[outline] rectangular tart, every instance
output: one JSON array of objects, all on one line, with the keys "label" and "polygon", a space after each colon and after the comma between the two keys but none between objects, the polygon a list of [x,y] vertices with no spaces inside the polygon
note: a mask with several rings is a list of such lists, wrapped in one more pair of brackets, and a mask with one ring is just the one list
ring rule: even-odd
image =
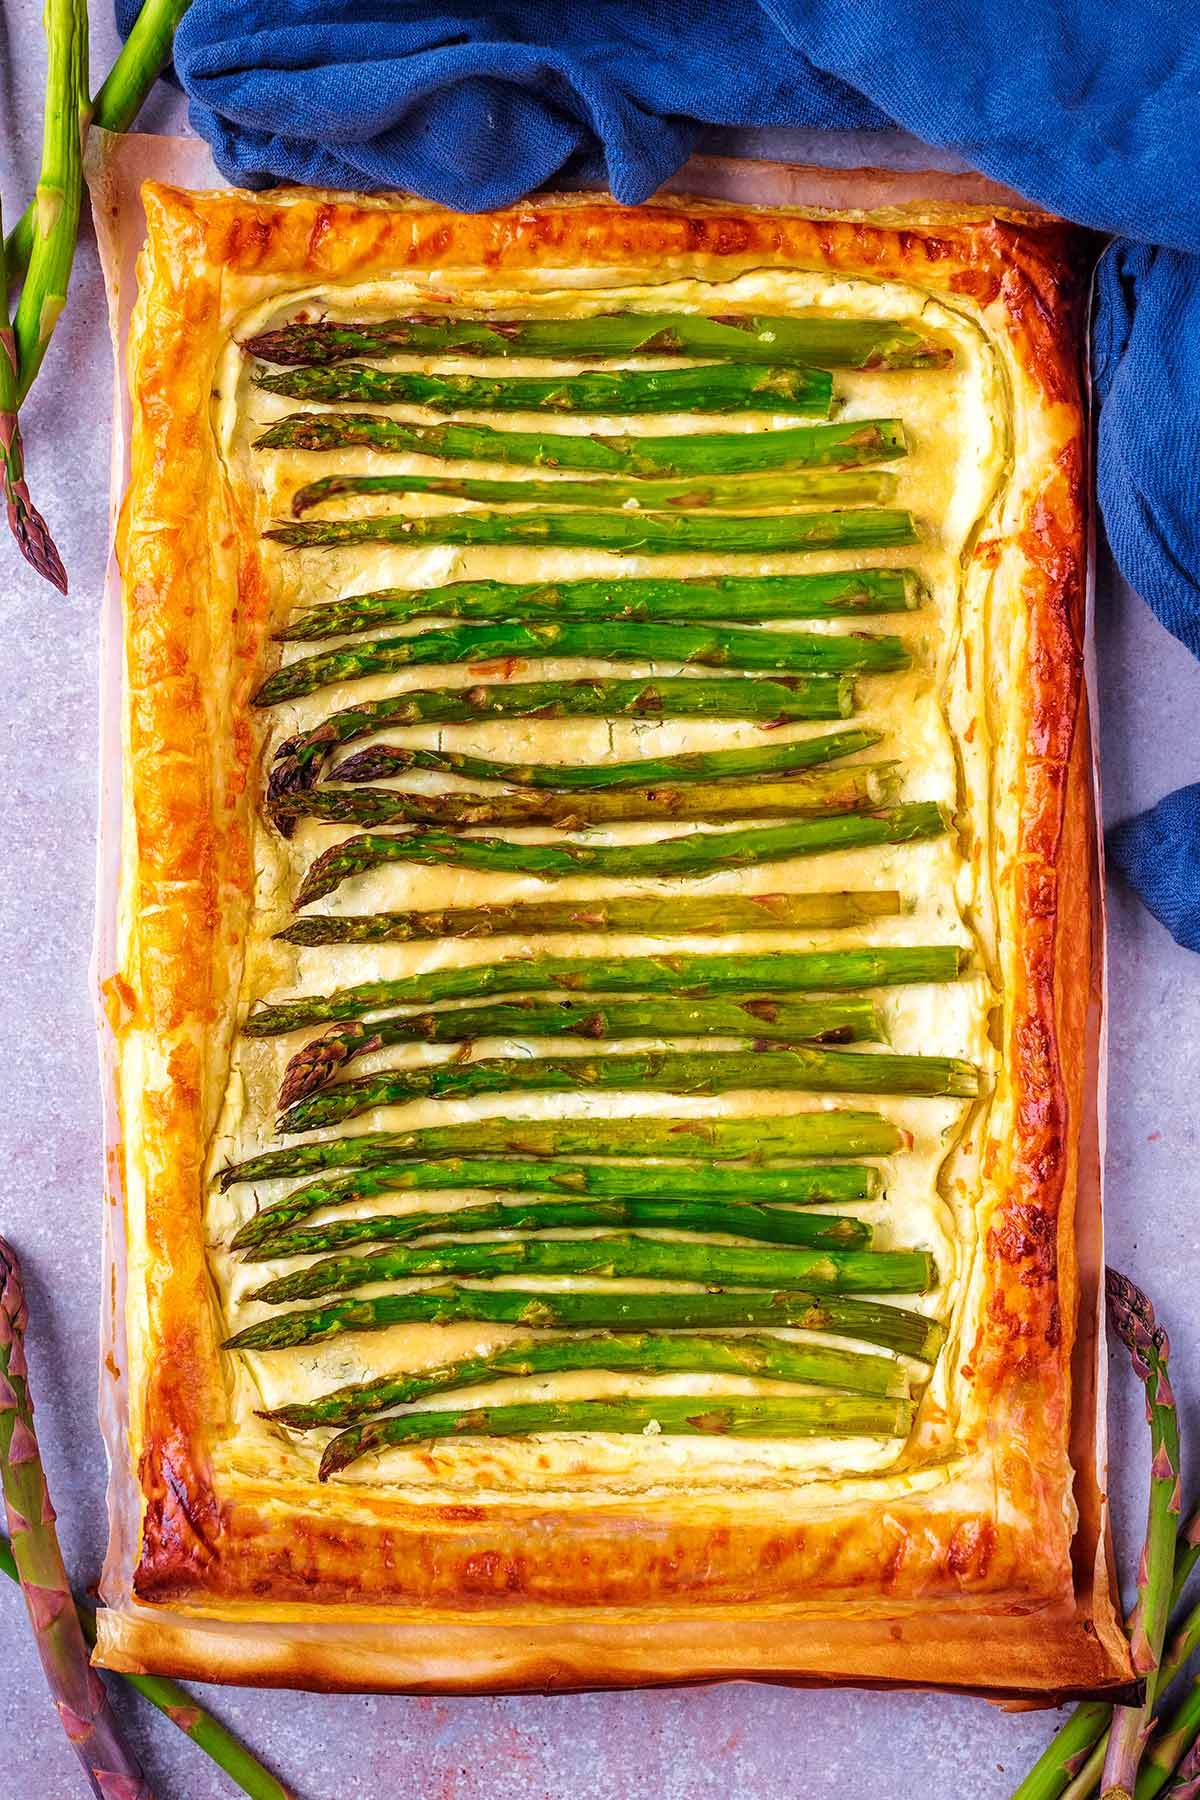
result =
[{"label": "rectangular tart", "polygon": [[492,216],[310,192],[194,194],[151,185],[131,345],[132,475],[118,535],[126,628],[120,967],[105,987],[118,1048],[125,1230],[125,1558],[111,1558],[97,1656],[108,1667],[331,1688],[544,1688],[716,1677],[922,1682],[1038,1697],[1114,1687],[1129,1675],[1110,1592],[1096,1444],[1098,890],[1084,661],[1086,505],[1079,248],[1059,226],[963,213],[821,216],[684,201],[537,200]]}]

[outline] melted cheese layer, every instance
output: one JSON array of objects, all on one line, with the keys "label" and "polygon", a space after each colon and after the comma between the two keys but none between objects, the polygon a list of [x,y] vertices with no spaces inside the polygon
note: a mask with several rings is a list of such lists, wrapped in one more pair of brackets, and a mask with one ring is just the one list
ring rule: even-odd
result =
[{"label": "melted cheese layer", "polygon": [[[974,951],[972,971],[956,984],[888,989],[878,995],[894,1050],[966,1057],[988,1074],[996,1062],[989,1029],[998,966],[989,791],[987,596],[964,585],[965,552],[1001,518],[1011,452],[1005,371],[990,340],[972,319],[903,284],[759,271],[717,286],[682,280],[651,288],[569,288],[560,275],[516,294],[488,293],[488,308],[562,316],[623,307],[781,312],[805,308],[918,323],[954,346],[948,372],[836,372],[837,417],[901,416],[910,442],[894,503],[916,514],[922,542],[909,551],[767,557],[621,556],[601,552],[375,545],[348,550],[271,553],[279,623],[299,604],[387,586],[424,587],[457,580],[769,574],[903,563],[916,567],[931,596],[923,609],[866,624],[904,637],[914,661],[905,674],[860,680],[860,720],[886,733],[872,756],[900,760],[904,800],[935,800],[957,814],[960,831],[930,842],[796,860],[689,882],[554,881],[395,865],[353,880],[321,902],[321,911],[354,913],[625,893],[745,893],[899,887],[906,909],[859,932],[775,932],[686,941],[612,934],[557,936],[539,946],[557,955],[842,948],[858,944],[960,943]],[[863,1099],[912,1133],[913,1148],[884,1162],[884,1198],[852,1209],[875,1225],[877,1246],[932,1250],[941,1279],[930,1295],[884,1297],[940,1316],[952,1340],[926,1387],[919,1424],[909,1444],[873,1440],[774,1442],[585,1435],[395,1450],[355,1466],[340,1483],[486,1500],[555,1489],[629,1491],[787,1483],[798,1505],[819,1506],[885,1485],[890,1494],[940,1478],[956,1458],[955,1335],[978,1263],[979,1131],[964,1102],[926,1099]],[[311,1480],[327,1433],[289,1434],[262,1422],[256,1410],[313,1398],[345,1383],[486,1351],[523,1334],[502,1327],[404,1326],[226,1362],[237,1428],[221,1455],[237,1473]],[[423,303],[417,279],[333,290],[298,289],[244,313],[219,369],[215,423],[228,473],[262,524],[287,513],[297,487],[328,472],[444,471],[431,459],[354,450],[331,454],[252,452],[253,438],[295,406],[253,387],[236,341],[306,309],[336,316],[397,316]],[[307,864],[339,834],[308,821],[284,842],[259,812],[256,829],[257,906],[239,1005],[519,954],[531,946],[513,938],[303,949],[274,942]],[[582,762],[762,744],[763,727],[734,721],[495,720],[386,731],[387,742],[434,745],[506,760]],[[326,1136],[492,1117],[746,1116],[839,1105],[844,1098],[755,1091],[711,1097],[528,1094],[460,1102],[419,1102],[366,1115]],[[270,1146],[282,1068],[303,1036],[237,1040],[210,1169]],[[212,1188],[206,1221],[214,1282],[231,1332],[275,1312],[246,1298],[250,1289],[302,1262],[239,1264],[224,1247],[238,1226],[287,1183]],[[721,1376],[617,1377],[593,1372],[508,1380],[470,1391],[470,1404],[627,1393],[765,1393],[797,1390]],[[470,670],[427,667],[319,691],[260,719],[263,771],[281,741],[343,707],[420,687],[469,684]],[[792,418],[553,418],[553,430],[636,434],[764,429]],[[687,674],[670,666],[549,660],[503,673],[516,680]],[[571,372],[574,362],[436,358],[397,365],[482,374]],[[352,499],[338,514],[445,511],[442,498],[411,494],[390,504]],[[445,1050],[418,1045],[358,1059],[355,1072],[443,1059]],[[589,833],[589,843],[649,841],[665,832],[651,822]],[[402,1194],[337,1214],[420,1210],[421,1197]],[[533,1043],[478,1043],[472,1055],[534,1054]],[[505,429],[548,429],[545,414],[505,414]],[[769,742],[824,733],[829,725],[786,725]],[[479,463],[454,470],[504,478],[530,471]],[[865,628],[849,619],[802,626],[833,633]],[[447,1209],[483,1197],[464,1191],[437,1196]],[[565,1280],[498,1282],[507,1287],[588,1285]],[[390,407],[391,417],[429,420],[416,408]],[[429,1407],[461,1405],[461,1394],[430,1398]],[[285,645],[285,662],[316,648]],[[404,785],[445,786],[433,777],[412,777]]]}]

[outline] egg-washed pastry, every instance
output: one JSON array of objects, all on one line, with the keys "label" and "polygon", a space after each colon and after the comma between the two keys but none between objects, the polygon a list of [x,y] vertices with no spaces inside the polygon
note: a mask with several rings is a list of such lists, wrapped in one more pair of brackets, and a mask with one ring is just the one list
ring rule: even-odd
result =
[{"label": "egg-washed pastry", "polygon": [[524,1688],[756,1675],[935,1683],[1037,1696],[1110,1687],[1129,1673],[1110,1595],[1094,1439],[1096,1191],[1084,1142],[1096,1106],[1097,881],[1083,657],[1086,511],[1076,246],[1057,226],[977,216],[816,217],[703,203],[544,199],[484,217],[298,190],[260,197],[152,188],[131,345],[132,475],[119,538],[125,597],[126,724],[117,1024],[126,1199],[127,1559],[108,1591],[98,1654],[107,1666],[327,1687]]}]

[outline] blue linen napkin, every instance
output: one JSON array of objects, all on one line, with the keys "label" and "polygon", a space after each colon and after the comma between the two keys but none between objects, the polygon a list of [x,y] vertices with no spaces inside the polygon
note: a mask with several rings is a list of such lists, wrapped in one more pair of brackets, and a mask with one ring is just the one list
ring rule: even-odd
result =
[{"label": "blue linen napkin", "polygon": [[[503,8],[457,0],[434,7],[411,0],[193,0],[176,36],[176,71],[191,100],[191,117],[228,179],[252,187],[283,180],[354,189],[407,188],[463,211],[500,207],[549,182],[600,176],[623,203],[642,202],[685,160],[705,125],[872,129],[896,123],[1063,215],[1118,236],[1099,269],[1092,357],[1099,410],[1098,492],[1110,544],[1121,570],[1173,633],[1200,656],[1200,14],[1184,0],[659,0],[511,0]],[[1110,851],[1144,900],[1182,944],[1200,951],[1200,784],[1184,788],[1111,834]],[[117,0],[124,27],[138,10],[136,0]]]}]

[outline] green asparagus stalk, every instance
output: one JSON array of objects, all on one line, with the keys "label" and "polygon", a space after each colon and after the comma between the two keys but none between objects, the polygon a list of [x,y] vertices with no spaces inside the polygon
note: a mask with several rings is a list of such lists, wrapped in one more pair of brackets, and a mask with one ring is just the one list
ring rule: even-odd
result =
[{"label": "green asparagus stalk", "polygon": [[[1015,1793],[1011,1800],[1090,1800],[1099,1782],[1107,1749],[1109,1724],[1113,1709],[1109,1702],[1090,1701],[1079,1704]],[[1193,1609],[1173,1638],[1153,1684],[1156,1697],[1168,1691],[1200,1643],[1200,1605]],[[1200,1508],[1196,1508],[1181,1527],[1176,1540],[1173,1577],[1167,1613],[1174,1611],[1200,1558]],[[1126,1629],[1132,1631],[1133,1617],[1126,1620]]]},{"label": "green asparagus stalk", "polygon": [[24,1346],[27,1314],[19,1264],[11,1247],[0,1238],[0,1481],[6,1506],[11,1549],[42,1666],[65,1732],[83,1767],[89,1786],[99,1800],[152,1800],[151,1791],[111,1712],[106,1688],[90,1662],[55,1531],[55,1521],[35,1433]]},{"label": "green asparagus stalk", "polygon": [[[292,1232],[298,1222],[315,1211],[397,1192],[496,1190],[550,1194],[574,1202],[735,1203],[759,1208],[763,1202],[803,1205],[822,1202],[869,1200],[877,1197],[882,1183],[878,1170],[871,1165],[855,1164],[758,1169],[704,1164],[586,1164],[482,1157],[465,1160],[457,1156],[429,1163],[374,1163],[355,1173],[308,1183],[256,1212],[233,1236],[232,1249],[253,1251]],[[349,1142],[373,1150],[370,1139],[358,1138]]]},{"label": "green asparagus stalk", "polygon": [[740,412],[829,415],[832,403],[832,378],[827,372],[798,366],[711,364],[659,370],[595,370],[573,375],[519,376],[440,375],[406,371],[382,371],[351,362],[338,365],[295,367],[256,377],[256,385],[268,393],[308,402],[424,406],[443,413],[462,410],[540,412],[553,414],[640,415],[699,411],[708,414]]},{"label": "green asparagus stalk", "polygon": [[656,314],[628,311],[571,319],[464,319],[422,314],[365,324],[328,320],[295,322],[244,341],[242,348],[251,356],[278,364],[328,365],[352,358],[383,358],[399,354],[507,357],[552,357],[573,360],[607,357],[668,356],[708,357],[730,362],[825,368],[891,369],[944,367],[953,359],[951,350],[896,322],[837,318],[814,312],[797,316]]},{"label": "green asparagus stalk", "polygon": [[[251,1800],[297,1800],[218,1720],[199,1706],[191,1693],[169,1678],[124,1673],[123,1680],[196,1744]],[[96,1642],[95,1616],[85,1604],[74,1602],[85,1644],[90,1650]],[[21,1579],[9,1542],[0,1535],[0,1571],[17,1584]],[[865,1357],[860,1360],[870,1364],[878,1359]],[[873,1379],[869,1369],[863,1373],[866,1380]],[[855,1362],[853,1355],[847,1355],[847,1363]],[[859,1391],[888,1391],[863,1388]],[[896,1367],[884,1361],[884,1367]]]},{"label": "green asparagus stalk", "polygon": [[395,638],[377,639],[300,659],[277,670],[258,690],[252,703],[262,707],[302,697],[323,687],[428,664],[448,665],[539,658],[594,658],[606,661],[667,662],[792,674],[890,673],[907,667],[910,658],[899,638],[855,633],[842,635],[666,625],[578,624],[537,623],[457,626]]},{"label": "green asparagus stalk", "polygon": [[841,991],[955,979],[966,965],[967,952],[955,945],[866,947],[850,950],[749,954],[658,955],[635,957],[518,957],[494,963],[449,966],[404,977],[358,984],[324,996],[314,995],[259,1008],[248,1016],[243,1029],[251,1036],[268,1036],[302,1026],[356,1019],[383,1008],[527,992],[656,993],[678,998],[704,999],[723,994]]},{"label": "green asparagus stalk", "polygon": [[725,934],[771,930],[836,929],[871,923],[872,919],[901,912],[901,896],[894,889],[798,894],[687,896],[675,897],[665,914],[660,901],[631,895],[589,902],[556,901],[480,905],[475,907],[344,916],[317,916],[299,920],[276,935],[278,940],[305,947],[329,944],[423,941],[444,938],[483,938],[510,935],[527,939],[558,933],[612,932],[647,935]]},{"label": "green asparagus stalk", "polygon": [[389,728],[425,723],[459,723],[491,718],[631,717],[652,719],[693,717],[758,721],[767,729],[798,720],[845,719],[854,708],[854,685],[851,677],[812,676],[750,680],[692,676],[662,680],[592,680],[475,684],[468,687],[412,691],[380,701],[361,703],[333,714],[312,730],[280,744],[270,775],[270,798],[313,785],[326,759],[341,746]]},{"label": "green asparagus stalk", "polygon": [[1144,1758],[1138,1771],[1135,1790],[1136,1800],[1154,1800],[1172,1778],[1188,1751],[1195,1746],[1200,1728],[1200,1681],[1192,1680],[1181,1700],[1168,1717],[1160,1720],[1146,1747]]},{"label": "green asparagus stalk", "polygon": [[290,548],[335,548],[372,543],[542,546],[607,549],[629,554],[686,554],[691,553],[775,555],[787,553],[908,546],[920,541],[912,515],[906,510],[857,508],[778,515],[722,514],[707,516],[666,513],[451,512],[426,516],[388,515],[276,525],[263,535]]},{"label": "green asparagus stalk", "polygon": [[85,0],[46,0],[45,21],[48,52],[42,158],[34,205],[34,229],[29,262],[13,321],[18,371],[18,401],[23,400],[39,370],[53,329],[65,304],[77,236],[83,189],[82,146],[90,118],[88,91],[88,21]]},{"label": "green asparagus stalk", "polygon": [[873,1003],[857,997],[787,1004],[766,996],[728,1001],[641,1000],[617,1003],[519,999],[484,1007],[468,1007],[336,1024],[308,1043],[288,1061],[278,1103],[284,1108],[326,1086],[357,1056],[390,1045],[416,1042],[469,1044],[481,1038],[531,1039],[569,1037],[594,1040],[705,1038],[742,1039],[755,1045],[881,1041],[887,1036]]},{"label": "green asparagus stalk", "polygon": [[25,475],[24,448],[18,417],[19,391],[17,351],[8,311],[4,248],[2,242],[3,223],[0,217],[0,475],[9,529],[22,555],[38,573],[66,594],[68,585],[65,569],[45,520],[32,501]]},{"label": "green asparagus stalk", "polygon": [[569,1201],[493,1204],[455,1210],[341,1220],[279,1233],[252,1247],[242,1260],[249,1262],[336,1251],[372,1243],[406,1242],[415,1238],[450,1234],[579,1230],[599,1228],[642,1230],[658,1228],[683,1233],[712,1234],[823,1249],[860,1250],[870,1248],[873,1236],[871,1226],[851,1216],[787,1210],[741,1203],[725,1204],[689,1200]]},{"label": "green asparagus stalk", "polygon": [[905,612],[923,603],[923,591],[914,570],[901,568],[856,570],[782,576],[712,577],[705,579],[621,578],[517,585],[494,581],[459,582],[426,589],[390,588],[310,605],[276,637],[282,642],[348,635],[422,617],[471,619],[494,622],[538,619],[633,622],[662,621],[697,623],[705,620],[753,622]]},{"label": "green asparagus stalk", "polygon": [[325,1481],[363,1456],[397,1445],[423,1444],[450,1437],[523,1436],[544,1432],[600,1432],[643,1433],[653,1427],[661,1435],[690,1436],[728,1435],[743,1438],[786,1438],[858,1436],[905,1437],[911,1429],[915,1410],[912,1402],[840,1395],[786,1399],[752,1399],[698,1396],[538,1402],[492,1407],[404,1414],[349,1429],[326,1447],[318,1474]]},{"label": "green asparagus stalk", "polygon": [[[772,1159],[790,1157],[844,1157],[886,1155],[909,1146],[907,1135],[891,1121],[875,1113],[817,1109],[776,1116],[714,1118],[653,1116],[621,1119],[560,1118],[551,1120],[492,1118],[398,1132],[372,1133],[281,1148],[227,1167],[219,1176],[222,1191],[235,1184],[295,1176],[333,1168],[373,1169],[405,1159],[500,1158],[515,1169],[513,1158],[559,1158],[577,1156],[672,1158],[709,1157],[736,1162],[739,1177]],[[584,1186],[572,1174],[571,1191],[648,1197],[667,1190],[639,1185],[636,1189]],[[704,1167],[684,1169],[681,1178],[699,1184],[694,1191],[712,1194],[731,1191],[706,1184]],[[807,1198],[844,1199],[866,1197],[839,1187]],[[752,1198],[800,1199],[799,1192],[771,1194],[738,1188]],[[634,1170],[649,1181],[653,1165],[639,1161]],[[831,1179],[831,1170],[809,1170],[819,1180]],[[588,1173],[598,1179],[604,1165],[594,1165]]]},{"label": "green asparagus stalk", "polygon": [[[175,30],[190,0],[145,0],[121,50],[92,103],[91,123],[104,130],[120,134],[130,128],[151,88],[170,57]],[[4,245],[8,286],[14,286],[28,267],[35,236],[36,203],[23,214]]]},{"label": "green asparagus stalk", "polygon": [[1167,1368],[1169,1349],[1166,1333],[1157,1324],[1151,1302],[1129,1279],[1110,1269],[1106,1272],[1106,1288],[1113,1327],[1130,1353],[1135,1372],[1145,1385],[1152,1452],[1150,1501],[1146,1539],[1138,1576],[1138,1594],[1131,1634],[1131,1656],[1135,1673],[1147,1679],[1148,1695],[1140,1706],[1117,1706],[1114,1711],[1101,1782],[1101,1800],[1132,1800],[1151,1715],[1154,1678],[1157,1674],[1167,1623],[1175,1553],[1176,1525],[1180,1509],[1180,1466],[1178,1420]]},{"label": "green asparagus stalk", "polygon": [[896,487],[895,474],[868,469],[838,470],[819,469],[775,476],[711,477],[704,482],[629,478],[620,481],[522,480],[437,477],[401,474],[374,475],[344,474],[324,477],[300,487],[292,497],[292,515],[298,518],[316,506],[341,498],[422,493],[479,503],[612,508],[641,507],[685,511],[767,511],[817,503],[877,505],[891,499]]},{"label": "green asparagus stalk", "polygon": [[794,858],[886,844],[901,844],[944,834],[951,822],[937,803],[904,804],[878,813],[844,815],[762,827],[692,834],[645,843],[599,846],[583,843],[515,842],[498,838],[460,837],[432,830],[388,835],[369,834],[346,839],[313,860],[294,902],[298,910],[333,891],[345,880],[390,864],[407,862],[555,879],[581,875],[599,878],[702,878],[723,869],[753,867]]},{"label": "green asparagus stalk", "polygon": [[901,1366],[890,1358],[766,1336],[714,1337],[603,1333],[592,1336],[542,1340],[530,1338],[482,1355],[412,1373],[406,1370],[338,1389],[307,1404],[289,1404],[260,1415],[293,1431],[347,1426],[429,1396],[509,1379],[586,1369],[654,1374],[676,1371],[727,1374],[752,1379],[803,1383],[899,1399],[908,1398],[908,1381]]},{"label": "green asparagus stalk", "polygon": [[796,1047],[784,1050],[719,1053],[659,1051],[600,1056],[495,1057],[467,1063],[456,1059],[353,1078],[297,1102],[281,1115],[277,1128],[282,1135],[321,1128],[381,1107],[401,1105],[418,1098],[453,1099],[492,1093],[619,1091],[716,1094],[746,1088],[779,1091],[936,1095],[969,1099],[979,1092],[978,1072],[972,1064],[954,1058],[861,1053]]},{"label": "green asparagus stalk", "polygon": [[859,420],[778,429],[648,436],[588,435],[550,431],[527,432],[456,423],[421,426],[372,413],[292,413],[255,439],[255,448],[327,452],[362,447],[388,453],[418,454],[440,459],[632,476],[682,477],[713,474],[730,475],[794,468],[849,467],[894,459],[907,448],[900,419]]},{"label": "green asparagus stalk", "polygon": [[342,784],[384,780],[416,770],[558,792],[640,788],[646,784],[741,779],[756,780],[830,762],[870,749],[881,741],[882,732],[855,727],[813,738],[763,747],[640,757],[631,761],[581,765],[513,763],[447,750],[378,745],[356,753],[331,770],[328,779]]},{"label": "green asparagus stalk", "polygon": [[793,1328],[876,1345],[932,1364],[946,1336],[941,1323],[916,1311],[830,1292],[818,1294],[790,1290],[730,1292],[632,1291],[603,1287],[590,1290],[550,1291],[463,1287],[447,1284],[404,1293],[338,1301],[324,1307],[269,1317],[235,1334],[224,1348],[261,1351],[322,1343],[347,1332],[383,1330],[400,1323],[488,1322],[536,1330],[577,1331],[714,1330],[753,1327]]},{"label": "green asparagus stalk", "polygon": [[412,791],[383,788],[326,788],[282,795],[271,810],[277,822],[306,818],[368,828],[395,825],[430,827],[453,831],[483,828],[504,829],[543,825],[570,832],[634,820],[719,822],[781,817],[822,818],[874,810],[894,800],[899,786],[895,763],[803,772],[785,780],[654,787],[606,792],[555,794],[544,791],[517,791],[499,794]]},{"label": "green asparagus stalk", "polygon": [[811,1291],[924,1293],[937,1284],[937,1270],[929,1253],[918,1251],[875,1251],[743,1248],[625,1236],[609,1236],[580,1240],[527,1239],[386,1249],[360,1257],[332,1257],[270,1282],[246,1297],[270,1305],[346,1292],[369,1284],[452,1274],[483,1278],[533,1275],[696,1282],[711,1286],[777,1287],[792,1281]]}]

